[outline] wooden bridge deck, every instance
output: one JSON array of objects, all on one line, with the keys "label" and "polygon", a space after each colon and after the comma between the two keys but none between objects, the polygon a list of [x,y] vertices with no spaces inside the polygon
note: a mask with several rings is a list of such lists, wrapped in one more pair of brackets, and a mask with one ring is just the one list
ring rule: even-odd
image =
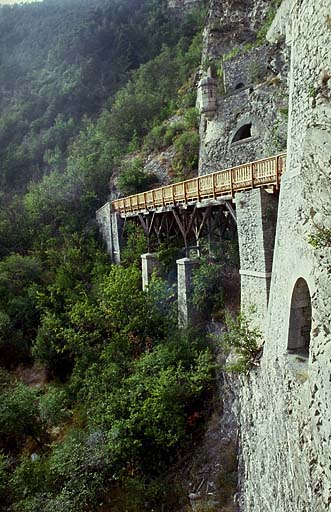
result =
[{"label": "wooden bridge deck", "polygon": [[141,193],[118,199],[112,202],[112,210],[125,216],[127,214],[137,214],[164,207],[178,206],[184,204],[198,202],[209,199],[233,198],[235,193],[242,191],[261,187],[265,188],[274,187],[275,191],[279,189],[281,176],[286,164],[286,154],[282,153],[275,156],[244,164],[231,168],[170,185],[165,186]]}]

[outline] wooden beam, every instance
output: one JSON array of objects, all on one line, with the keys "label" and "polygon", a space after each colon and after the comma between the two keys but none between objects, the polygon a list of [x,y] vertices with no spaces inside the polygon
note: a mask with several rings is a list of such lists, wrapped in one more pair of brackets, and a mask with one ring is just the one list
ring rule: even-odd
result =
[{"label": "wooden beam", "polygon": [[[142,214],[138,213],[138,217],[142,226],[144,230],[146,235],[149,236],[149,231],[148,222],[147,222],[146,223]],[[147,221],[147,218],[146,220]]]},{"label": "wooden beam", "polygon": [[226,200],[225,205],[231,216],[237,225],[236,213],[232,205],[228,200],[227,202]]}]

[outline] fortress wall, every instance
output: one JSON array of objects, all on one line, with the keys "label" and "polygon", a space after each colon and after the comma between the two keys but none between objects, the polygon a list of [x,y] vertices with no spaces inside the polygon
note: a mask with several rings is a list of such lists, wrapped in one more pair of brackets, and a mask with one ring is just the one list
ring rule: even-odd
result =
[{"label": "fortress wall", "polygon": [[[323,227],[331,227],[331,80],[327,79],[331,71],[331,6],[329,0],[297,0],[292,3],[290,25],[291,41],[290,109],[287,169],[282,181],[267,323],[267,338],[260,368],[243,379],[240,400],[242,491],[242,511],[249,512],[325,512],[331,509],[331,409],[331,246],[316,248],[308,240]],[[310,291],[312,311],[309,358],[287,351],[289,332],[292,293],[298,278],[304,278]],[[292,315],[297,314],[292,301]]]},{"label": "fortress wall", "polygon": [[[285,148],[286,143],[288,91],[287,82],[288,65],[287,58],[287,51],[282,43],[259,45],[255,44],[256,34],[263,24],[270,5],[270,0],[247,0],[243,1],[233,0],[213,0],[210,4],[204,35],[203,52],[203,66],[206,62],[213,68],[217,84],[217,107],[212,116],[201,114],[200,136],[199,175],[205,174],[269,156],[282,152]],[[252,137],[232,144],[232,140],[238,129],[246,123],[252,123]],[[201,106],[201,91],[198,90],[198,106]]]}]

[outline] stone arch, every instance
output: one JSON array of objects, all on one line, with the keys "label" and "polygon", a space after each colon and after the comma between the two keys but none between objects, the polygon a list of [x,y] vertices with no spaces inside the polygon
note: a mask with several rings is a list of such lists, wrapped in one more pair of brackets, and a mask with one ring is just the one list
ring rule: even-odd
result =
[{"label": "stone arch", "polygon": [[310,339],[311,335],[312,311],[310,290],[306,281],[300,277],[296,282],[292,294],[290,313],[288,339],[288,349],[289,353],[297,354],[305,357],[309,356]]},{"label": "stone arch", "polygon": [[235,133],[232,139],[232,144],[236,142],[251,138],[252,136],[252,123],[250,122],[251,123],[246,123],[241,126]]}]

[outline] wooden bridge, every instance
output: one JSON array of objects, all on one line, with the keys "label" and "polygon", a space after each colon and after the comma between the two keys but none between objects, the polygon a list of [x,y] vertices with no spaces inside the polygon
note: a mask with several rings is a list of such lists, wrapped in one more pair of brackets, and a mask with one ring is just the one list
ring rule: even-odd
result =
[{"label": "wooden bridge", "polygon": [[166,207],[174,207],[211,200],[232,200],[236,192],[257,188],[271,188],[276,191],[279,189],[281,176],[286,164],[286,154],[283,153],[275,156],[244,164],[231,168],[170,185],[165,186],[112,201],[112,211],[119,214],[123,217],[141,214]]},{"label": "wooden bridge", "polygon": [[280,185],[281,175],[285,168],[286,160],[286,154],[280,154],[275,156],[244,164],[231,168],[141,193],[118,199],[105,205],[97,211],[97,218],[113,262],[119,262],[122,242],[126,232],[128,223],[135,223],[143,227],[148,243],[148,251],[150,252],[163,241],[177,241],[181,238],[187,256],[192,248],[198,252],[201,238],[207,238],[209,242],[237,237],[237,224],[235,200],[235,193],[257,188],[263,188],[277,195]]}]

